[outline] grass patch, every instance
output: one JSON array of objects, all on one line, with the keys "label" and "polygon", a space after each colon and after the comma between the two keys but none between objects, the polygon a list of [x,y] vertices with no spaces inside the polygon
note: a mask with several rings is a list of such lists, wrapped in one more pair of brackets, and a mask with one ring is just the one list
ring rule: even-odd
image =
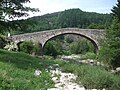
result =
[{"label": "grass patch", "polygon": [[81,65],[68,63],[69,64],[65,64],[61,67],[63,71],[68,72],[70,72],[75,74],[79,77],[77,77],[77,81],[75,82],[80,83],[82,83],[85,88],[88,89],[96,89],[103,90],[101,89],[106,88],[108,90],[120,90],[120,76],[118,75],[116,75],[112,74],[104,69],[104,68],[96,66],[85,65]]},{"label": "grass patch", "polygon": [[[37,58],[35,58],[23,53],[13,52],[9,52],[4,50],[0,50],[0,90],[47,90],[47,88],[54,87],[54,83],[51,79],[50,73],[45,70],[46,69],[51,65],[55,63],[54,61],[41,60]],[[42,71],[42,74],[39,76],[35,76],[34,73],[36,69],[38,69]]]},{"label": "grass patch", "polygon": [[[96,66],[85,65],[81,65],[77,64],[69,63],[58,60],[44,60],[33,57],[28,55],[24,53],[13,52],[9,52],[4,50],[0,50],[0,90],[46,90],[49,88],[50,88],[54,87],[54,83],[51,79],[50,73],[45,70],[47,69],[48,71],[50,70],[49,66],[53,66],[53,64],[59,64],[62,71],[66,72],[70,72],[75,74],[78,76],[76,82],[79,83],[81,82],[86,89],[93,89],[91,88],[101,89],[105,88],[108,90],[120,90],[120,75],[116,75],[112,74],[104,69],[104,68]],[[36,69],[38,69],[42,71],[42,74],[39,76],[35,76],[34,73]],[[54,70],[54,67],[53,68]]]},{"label": "grass patch", "polygon": [[84,55],[82,55],[81,59],[96,59],[96,54],[94,53],[89,52],[85,53]]}]

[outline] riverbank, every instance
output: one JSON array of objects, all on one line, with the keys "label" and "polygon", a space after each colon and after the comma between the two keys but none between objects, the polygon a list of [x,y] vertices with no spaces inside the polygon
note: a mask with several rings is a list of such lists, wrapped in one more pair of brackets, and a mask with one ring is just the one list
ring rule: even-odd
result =
[{"label": "riverbank", "polygon": [[[41,59],[34,57],[28,55],[24,53],[14,52],[7,51],[3,50],[0,50],[0,89],[3,90],[11,90],[15,89],[22,90],[46,90],[51,88],[55,88],[56,83],[53,80],[51,76],[51,70],[56,70],[59,64],[59,68],[61,72],[61,74],[65,73],[70,74],[71,72],[71,76],[73,74],[77,76],[73,83],[78,83],[76,84],[81,85],[86,89],[102,89],[115,90],[119,90],[120,88],[120,75],[113,74],[108,71],[104,68],[100,66],[84,65],[74,63],[66,62],[62,61],[64,60],[45,59]],[[60,80],[60,76],[63,76],[61,75],[56,75],[58,76]]]}]

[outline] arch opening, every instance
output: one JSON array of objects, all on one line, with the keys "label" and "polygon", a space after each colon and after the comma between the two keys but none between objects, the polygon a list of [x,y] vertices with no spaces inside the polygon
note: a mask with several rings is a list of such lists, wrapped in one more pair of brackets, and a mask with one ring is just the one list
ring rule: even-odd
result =
[{"label": "arch opening", "polygon": [[59,36],[64,35],[70,34],[75,35],[77,35],[84,38],[92,43],[94,47],[94,53],[97,53],[99,48],[98,49],[98,45],[97,42],[92,39],[89,37],[81,34],[75,33],[66,33],[57,35],[51,37],[47,40],[46,41],[43,46],[43,50],[44,50],[47,43],[49,41]]}]

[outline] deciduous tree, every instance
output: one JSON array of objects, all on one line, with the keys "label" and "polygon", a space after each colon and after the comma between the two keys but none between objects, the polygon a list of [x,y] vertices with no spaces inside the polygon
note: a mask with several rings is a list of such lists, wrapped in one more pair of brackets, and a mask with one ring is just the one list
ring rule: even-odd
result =
[{"label": "deciduous tree", "polygon": [[38,11],[38,9],[27,7],[26,8],[25,3],[30,3],[30,0],[0,0],[0,20],[9,19],[14,19],[16,17],[28,16],[28,14],[29,16],[28,11],[33,11],[31,12],[35,11]]}]

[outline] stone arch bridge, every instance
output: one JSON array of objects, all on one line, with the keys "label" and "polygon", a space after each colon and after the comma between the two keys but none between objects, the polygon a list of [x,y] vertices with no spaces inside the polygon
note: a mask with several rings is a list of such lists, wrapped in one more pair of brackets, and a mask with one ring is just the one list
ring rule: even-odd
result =
[{"label": "stone arch bridge", "polygon": [[41,43],[42,47],[45,47],[43,46],[47,43],[46,42],[55,37],[59,35],[70,34],[76,34],[88,39],[89,40],[92,42],[95,47],[96,51],[100,49],[101,41],[102,40],[105,38],[105,32],[104,30],[96,29],[87,29],[71,28],[60,28],[62,29],[57,29],[44,31],[31,33],[22,34],[18,35],[14,35],[8,38],[13,42],[16,44],[20,43],[21,42],[30,40],[34,42],[38,42]]}]

